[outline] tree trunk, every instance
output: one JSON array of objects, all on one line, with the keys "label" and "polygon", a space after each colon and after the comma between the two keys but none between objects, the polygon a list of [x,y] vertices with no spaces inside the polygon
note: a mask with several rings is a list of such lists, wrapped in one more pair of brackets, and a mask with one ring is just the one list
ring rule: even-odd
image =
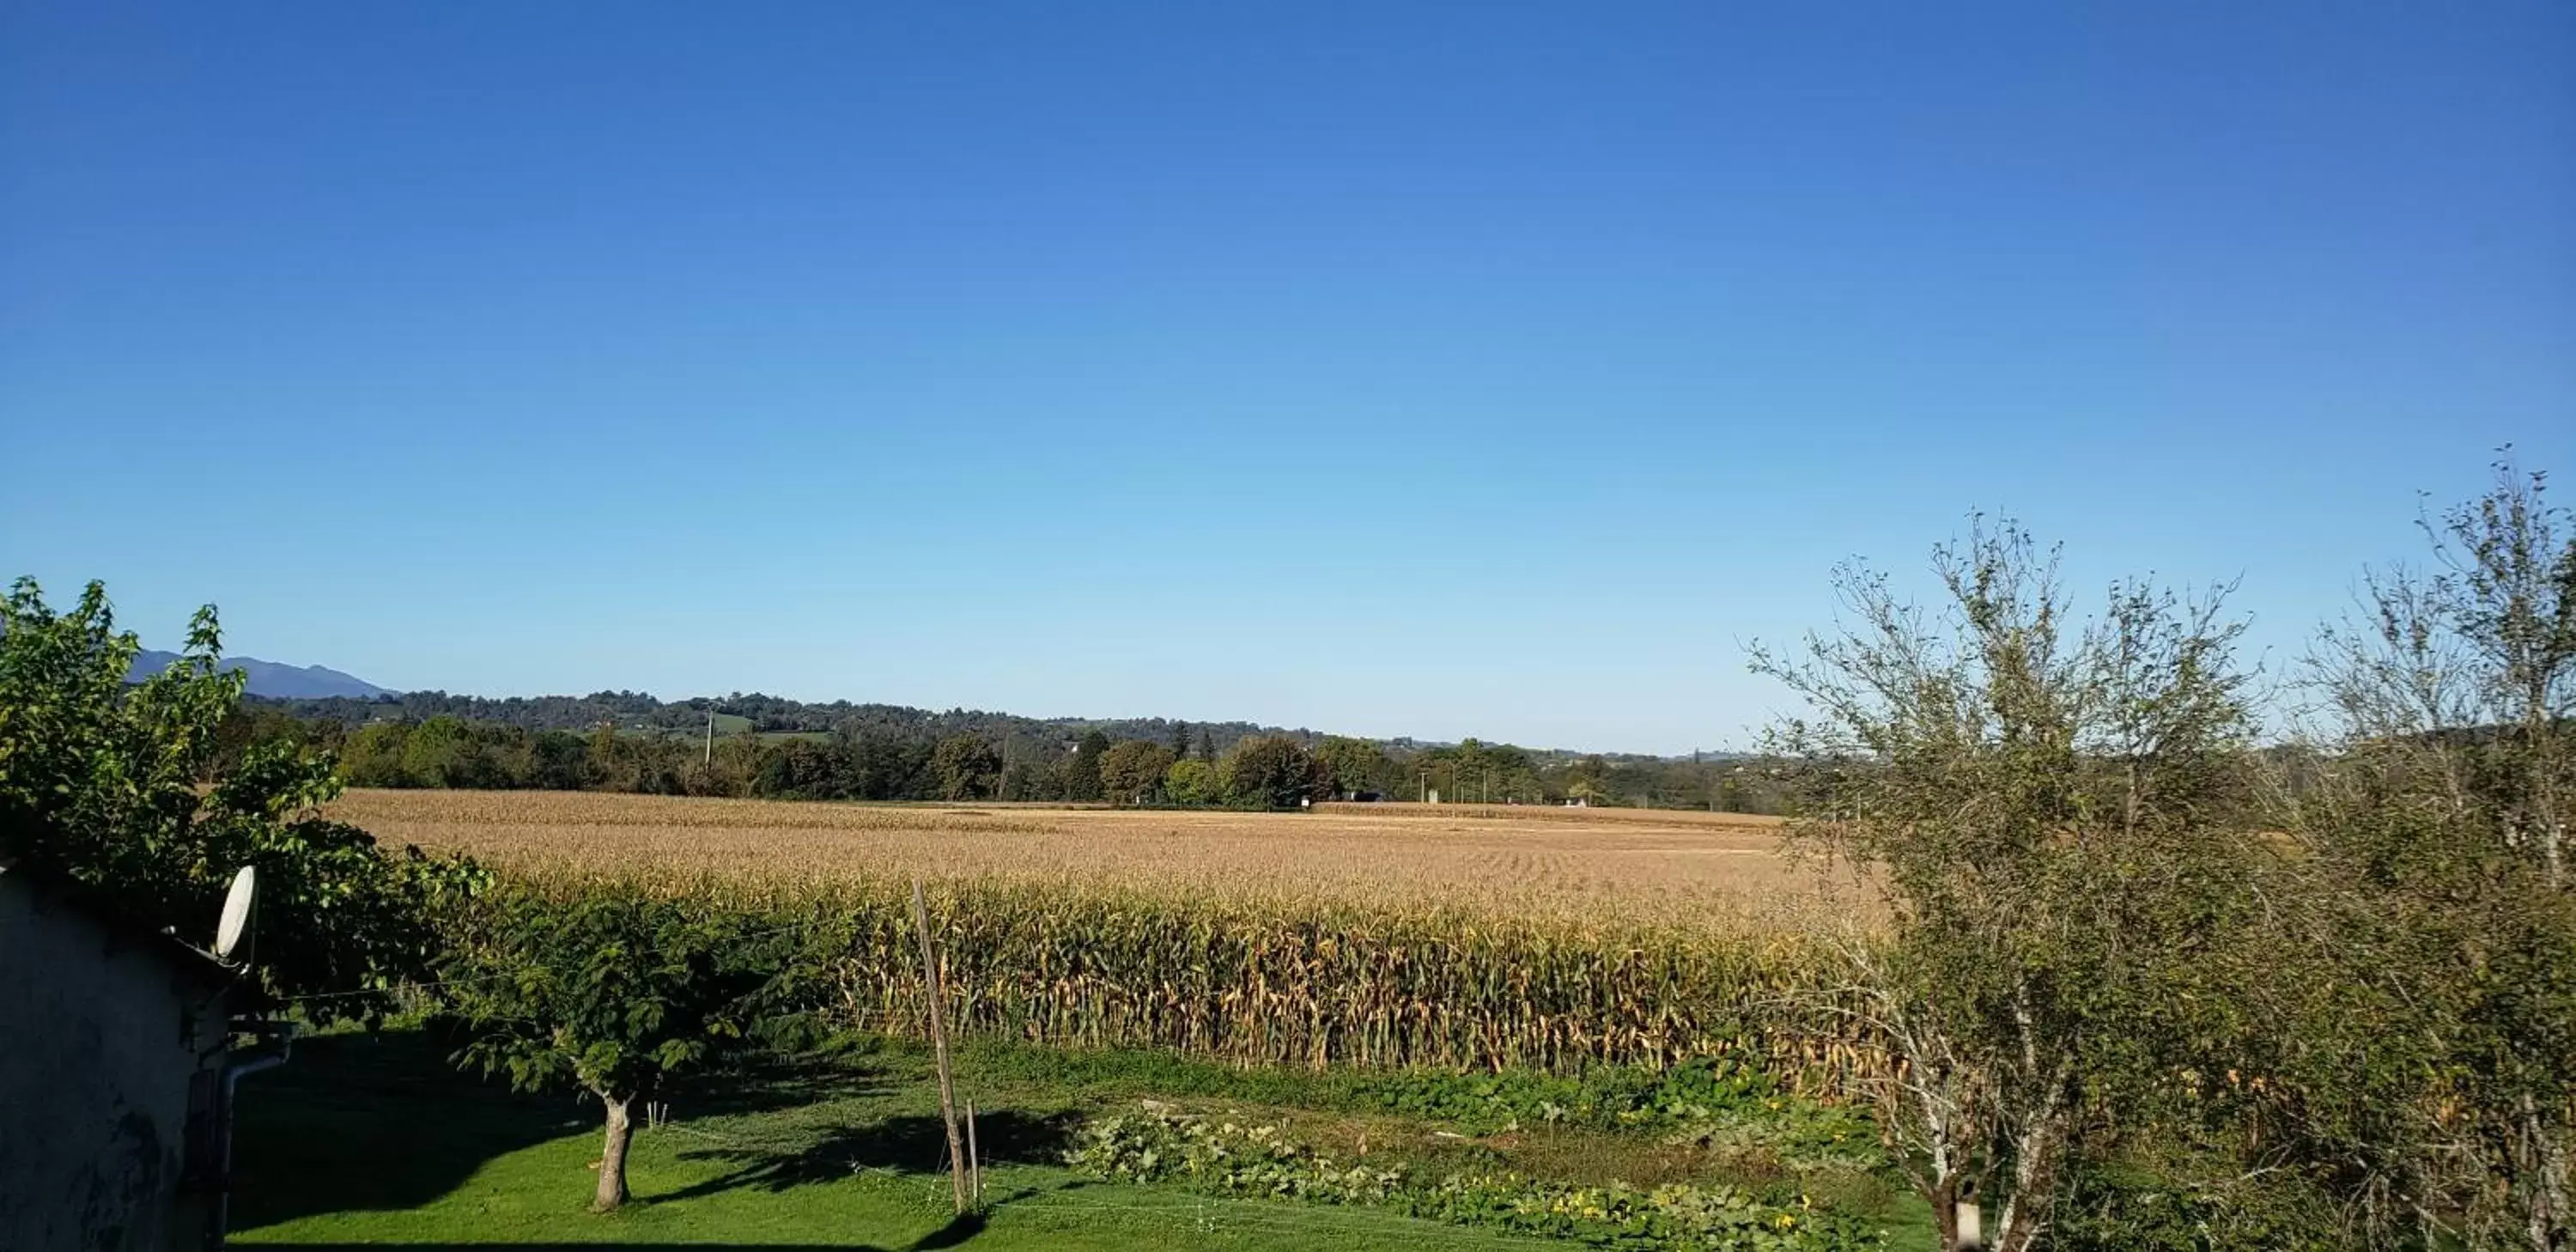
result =
[{"label": "tree trunk", "polygon": [[2520,1100],[2520,1130],[2525,1149],[2517,1166],[2527,1177],[2520,1179],[2528,1245],[2537,1252],[2555,1252],[2567,1246],[2567,1164],[2563,1149],[2559,1148],[2549,1122],[2542,1116],[2533,1097],[2526,1093]]},{"label": "tree trunk", "polygon": [[1997,1252],[2025,1252],[2034,1245],[2048,1224],[2048,1205],[2055,1190],[2058,1159],[2067,1136],[2058,1124],[2065,1104],[2052,1095],[2035,1126],[2020,1136],[2016,1144],[2013,1190],[2004,1200],[1989,1244]]},{"label": "tree trunk", "polygon": [[1932,1189],[1928,1197],[1936,1220],[1938,1247],[1941,1252],[1956,1252],[1960,1233],[1957,1212],[1958,1189],[1954,1181],[1945,1180]]},{"label": "tree trunk", "polygon": [[632,1133],[627,1099],[602,1096],[606,1111],[606,1129],[593,1212],[607,1212],[617,1209],[628,1196],[625,1171],[627,1151]]}]

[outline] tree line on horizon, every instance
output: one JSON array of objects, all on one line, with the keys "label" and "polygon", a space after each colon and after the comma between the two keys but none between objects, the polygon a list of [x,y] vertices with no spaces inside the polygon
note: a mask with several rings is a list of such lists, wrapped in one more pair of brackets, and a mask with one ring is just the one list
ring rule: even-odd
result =
[{"label": "tree line on horizon", "polygon": [[[943,711],[900,705],[846,701],[813,702],[755,692],[667,700],[639,691],[602,691],[589,694],[492,697],[424,690],[365,697],[246,697],[245,705],[279,711],[299,718],[361,725],[376,721],[422,722],[442,715],[470,722],[510,725],[531,731],[562,730],[586,733],[604,725],[622,731],[698,736],[712,716],[761,734],[854,734],[875,731],[934,738],[966,732],[997,741],[1006,736],[1068,739],[1095,728],[1116,738],[1165,739],[1176,722],[1160,718],[1105,719],[1043,718],[995,711],[954,708]],[[1186,723],[1192,735],[1205,735],[1219,751],[1243,737],[1273,732],[1312,741],[1317,732],[1236,721]],[[720,724],[718,734],[734,733]]]},{"label": "tree line on horizon", "polygon": [[535,789],[802,800],[1059,802],[1192,807],[1293,808],[1309,800],[1372,799],[1524,804],[1579,803],[1776,813],[1784,795],[1775,773],[1743,758],[1697,762],[1645,757],[1570,756],[1469,739],[1452,745],[1410,746],[1358,738],[1151,719],[1156,734],[1118,737],[1099,725],[1073,733],[1000,715],[972,714],[982,729],[953,729],[957,714],[896,721],[849,719],[824,732],[749,732],[704,737],[599,724],[582,733],[436,712],[424,718],[349,722],[308,705],[376,707],[377,701],[245,701],[219,729],[219,763],[273,741],[332,755],[349,785],[380,788]]},{"label": "tree line on horizon", "polygon": [[[1414,800],[1435,791],[1451,802],[1525,803],[1578,798],[1597,804],[1775,814],[1785,794],[1752,756],[1730,752],[1678,757],[1527,748],[1469,738],[1455,744],[1341,735],[1241,721],[1197,722],[1156,717],[1115,719],[1043,718],[957,707],[944,711],[878,703],[809,702],[755,692],[667,701],[639,691],[602,691],[583,696],[492,697],[418,691],[372,697],[244,697],[228,742],[272,734],[333,747],[373,724],[457,725],[490,761],[460,770],[374,770],[359,786],[589,789],[792,798],[1094,800],[1086,779],[1058,774],[1047,765],[1104,735],[1111,744],[1134,741],[1167,746],[1175,759],[1215,763],[1246,738],[1285,737],[1318,754],[1334,743],[1338,790]],[[826,741],[851,762],[834,771],[848,786],[756,791],[763,754],[738,744],[731,765],[690,777],[689,762],[704,766],[709,736],[721,757],[729,740],[746,735]],[[1006,774],[971,794],[950,794],[945,773],[926,783],[907,759],[960,739],[980,740],[1001,756]],[[597,742],[602,731],[672,739],[675,744],[626,751],[645,768],[622,768],[605,752],[576,782],[568,739],[538,740],[551,731]],[[1370,764],[1351,745],[1370,745],[1388,764]],[[433,736],[443,750],[454,729]]]}]

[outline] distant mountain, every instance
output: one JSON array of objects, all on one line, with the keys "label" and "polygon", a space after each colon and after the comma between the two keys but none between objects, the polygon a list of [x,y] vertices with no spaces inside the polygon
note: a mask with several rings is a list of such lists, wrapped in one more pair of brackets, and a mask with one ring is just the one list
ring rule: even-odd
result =
[{"label": "distant mountain", "polygon": [[[369,698],[393,693],[346,673],[320,666],[300,667],[246,657],[225,657],[217,663],[223,670],[240,669],[247,674],[247,691],[249,695],[283,699],[316,699],[336,697]],[[177,654],[146,649],[138,655],[129,674],[129,681],[137,681],[166,669],[180,658]]]}]

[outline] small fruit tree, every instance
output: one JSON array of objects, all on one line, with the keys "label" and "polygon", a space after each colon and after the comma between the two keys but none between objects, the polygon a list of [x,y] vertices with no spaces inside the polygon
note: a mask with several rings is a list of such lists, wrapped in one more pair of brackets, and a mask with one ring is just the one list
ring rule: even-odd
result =
[{"label": "small fruit tree", "polygon": [[624,1163],[632,1133],[630,1104],[655,1089],[666,1074],[701,1065],[742,1037],[752,998],[767,980],[745,960],[750,950],[720,912],[622,885],[600,885],[566,893],[519,885],[481,901],[459,928],[446,987],[450,1004],[472,1035],[455,1059],[530,1092],[571,1084],[601,1099],[607,1123],[593,1209],[612,1211],[628,1197]]}]

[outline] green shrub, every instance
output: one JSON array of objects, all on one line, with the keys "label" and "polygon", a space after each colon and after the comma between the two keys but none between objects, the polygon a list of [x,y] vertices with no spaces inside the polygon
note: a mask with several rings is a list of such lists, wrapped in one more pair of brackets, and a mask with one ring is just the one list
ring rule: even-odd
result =
[{"label": "green shrub", "polygon": [[1538,1180],[1507,1172],[1455,1173],[1435,1181],[1415,1177],[1406,1167],[1339,1162],[1292,1138],[1283,1125],[1241,1122],[1188,1114],[1150,1103],[1141,1112],[1098,1119],[1084,1126],[1066,1157],[1070,1166],[1099,1177],[1138,1182],[1170,1182],[1216,1193],[1379,1207],[1456,1223],[1576,1240],[1593,1246],[1640,1250],[1729,1249],[1825,1252],[1886,1247],[1885,1233],[1847,1215],[1818,1209],[1804,1195],[1788,1203],[1772,1203],[1734,1187],[1675,1184],[1644,1190],[1621,1185],[1585,1186]]}]

